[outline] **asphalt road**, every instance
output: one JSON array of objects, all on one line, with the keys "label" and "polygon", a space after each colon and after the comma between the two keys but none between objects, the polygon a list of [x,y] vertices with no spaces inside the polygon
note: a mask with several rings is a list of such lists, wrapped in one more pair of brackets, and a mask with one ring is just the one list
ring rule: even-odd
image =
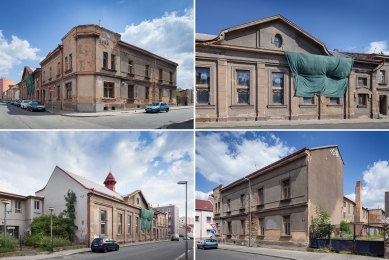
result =
[{"label": "asphalt road", "polygon": [[280,259],[284,260],[284,258],[273,257],[265,256],[254,254],[239,252],[232,251],[219,249],[209,249],[205,250],[199,249],[195,249],[196,260],[280,260]]},{"label": "asphalt road", "polygon": [[[120,113],[119,115],[111,116],[87,117],[71,117],[58,115],[47,112],[31,112],[9,104],[0,103],[0,129],[158,129],[166,125],[186,121],[192,119],[194,114],[193,108],[190,108],[171,110],[167,113],[166,112],[156,113],[144,113],[143,110],[136,113]],[[187,127],[187,125],[182,125],[182,127]]]},{"label": "asphalt road", "polygon": [[[94,253],[90,251],[82,253],[65,256],[50,258],[47,259],[63,259],[86,260],[92,259],[95,260],[104,260],[108,259],[113,260],[129,260],[127,259],[136,260],[173,260],[177,258],[181,255],[185,253],[185,248],[184,239],[179,241],[169,241],[165,242],[130,246],[126,247],[122,247],[117,251],[110,251],[106,253],[96,252]],[[194,241],[189,239],[188,244],[188,251],[190,248],[190,241]]]}]

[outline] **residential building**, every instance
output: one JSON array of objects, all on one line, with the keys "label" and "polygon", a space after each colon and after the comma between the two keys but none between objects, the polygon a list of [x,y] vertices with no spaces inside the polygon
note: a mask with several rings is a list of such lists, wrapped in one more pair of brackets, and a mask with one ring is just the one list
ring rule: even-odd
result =
[{"label": "residential building", "polygon": [[[163,225],[158,225],[157,220],[159,216],[158,212],[151,208],[141,190],[137,190],[129,194],[123,195],[115,190],[116,181],[111,172],[107,176],[104,182],[104,186],[56,166],[52,174],[44,188],[36,192],[36,196],[41,196],[45,198],[45,203],[43,209],[43,214],[50,214],[48,207],[53,206],[54,210],[53,213],[58,214],[66,209],[64,197],[70,187],[77,197],[77,201],[75,207],[76,218],[75,223],[78,227],[76,234],[80,241],[84,241],[90,243],[95,237],[109,237],[119,242],[132,242],[159,239],[167,232]],[[150,210],[154,211],[154,215],[151,230],[142,230],[142,219],[141,212]]]},{"label": "residential building", "polygon": [[[336,50],[330,52],[324,43],[281,15],[276,15],[222,30],[219,35],[196,34],[196,120],[201,122],[286,120],[335,119],[376,118],[380,115],[388,115],[388,105],[389,85],[388,81],[389,67],[389,56],[382,54],[360,54],[340,52]],[[293,62],[297,60],[290,60],[293,55],[305,58],[308,62],[299,66],[300,71],[294,72]],[[312,78],[320,79],[320,84],[309,84],[307,79],[312,73]],[[317,64],[321,64],[322,68],[327,73],[319,75]],[[340,74],[336,75],[326,75],[339,69]],[[330,68],[331,64],[343,64],[334,68]],[[318,85],[323,88],[318,91]]]},{"label": "residential building", "polygon": [[[251,226],[251,240],[255,244],[259,241],[308,242],[309,232],[312,220],[316,216],[315,209],[320,206],[331,215],[330,223],[339,223],[343,218],[343,172],[344,162],[336,144],[331,146],[312,148],[304,148],[225,186],[221,184],[213,190],[214,202],[214,221],[217,230],[216,237],[225,239],[227,243],[248,243]],[[251,185],[251,194],[249,194],[248,185]],[[252,220],[251,225],[249,221],[250,212]],[[251,208],[249,208],[249,200],[251,200]]]},{"label": "residential building", "polygon": [[5,204],[0,203],[0,222],[1,224],[0,229],[0,233],[3,234],[4,232],[4,209],[7,212],[6,216],[7,234],[19,239],[19,236],[24,236],[24,234],[31,234],[30,224],[35,217],[39,217],[43,215],[44,199],[43,197],[33,196],[26,196],[4,192],[0,191],[0,200],[8,200],[11,202],[4,208]]},{"label": "residential building", "polygon": [[158,217],[154,220],[156,228],[156,239],[159,240],[166,239],[168,235],[168,214],[167,212],[163,212],[155,208],[153,208],[154,211],[157,216]]},{"label": "residential building", "polygon": [[23,72],[21,80],[17,85],[19,86],[19,98],[21,98],[29,100],[36,100],[40,101],[39,98],[39,90],[36,89],[40,86],[40,74],[41,70],[40,68],[34,69],[29,68],[31,67],[25,66]]},{"label": "residential building", "polygon": [[0,77],[0,93],[2,93],[6,92],[9,88],[10,85],[14,85],[14,81],[12,80],[7,80],[7,79],[2,77],[1,79]]},{"label": "residential building", "polygon": [[[216,208],[216,204],[214,208],[212,203],[208,200],[200,200],[196,199],[195,202],[195,238],[196,240],[200,240],[205,238],[209,238],[213,234],[211,232],[212,228],[211,224],[213,224],[214,223],[213,218],[214,209],[215,209],[215,214],[217,214]],[[217,235],[219,235],[220,230],[217,230]]]},{"label": "residential building", "polygon": [[179,209],[177,206],[170,204],[167,206],[161,206],[155,207],[159,210],[163,212],[167,212],[168,214],[168,235],[171,236],[178,236],[179,234],[179,225],[180,227],[179,220]]},{"label": "residential building", "polygon": [[[187,224],[189,225],[193,225],[194,223],[194,219],[192,217],[188,217],[187,220]],[[186,224],[185,221],[185,217],[179,217],[179,223],[180,225],[184,225]]]},{"label": "residential building", "polygon": [[121,35],[97,25],[80,25],[74,27],[61,39],[61,43],[41,61],[42,73],[42,99],[46,106],[67,110],[86,112],[97,112],[111,110],[121,110],[135,108],[141,108],[152,102],[161,101],[176,105],[177,71],[178,64],[121,40]]}]

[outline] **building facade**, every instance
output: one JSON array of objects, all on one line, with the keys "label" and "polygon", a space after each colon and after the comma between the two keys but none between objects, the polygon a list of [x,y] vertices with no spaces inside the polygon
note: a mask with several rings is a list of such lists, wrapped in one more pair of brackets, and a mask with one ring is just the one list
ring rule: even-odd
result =
[{"label": "building facade", "polygon": [[42,101],[49,107],[53,106],[60,109],[84,112],[97,112],[109,110],[120,110],[145,107],[148,103],[161,101],[176,105],[177,71],[178,64],[121,40],[121,35],[96,25],[80,25],[73,28],[61,39],[62,43],[53,51],[49,53],[41,63],[42,69]]},{"label": "building facade", "polygon": [[[315,209],[320,206],[331,215],[330,223],[339,223],[343,218],[343,169],[344,163],[337,146],[328,146],[315,148],[304,148],[278,161],[252,173],[226,186],[220,185],[213,190],[213,194],[215,201],[213,210],[217,233],[216,237],[224,239],[228,242],[243,243],[248,244],[251,226],[252,244],[261,241],[273,241],[308,242],[312,219],[316,217]],[[250,226],[249,217],[251,213],[252,224]],[[249,193],[248,185],[250,185],[251,193]],[[251,200],[251,209],[249,206]]]},{"label": "building facade", "polygon": [[19,236],[24,236],[24,234],[31,234],[30,224],[35,217],[39,217],[43,215],[44,199],[43,197],[33,196],[24,196],[0,191],[0,200],[7,200],[11,202],[6,206],[2,202],[0,205],[0,222],[1,224],[0,229],[0,233],[3,234],[4,232],[4,209],[7,213],[6,216],[7,234],[19,239]]},{"label": "building facade", "polygon": [[179,209],[177,206],[170,204],[167,206],[159,206],[155,208],[163,212],[167,212],[168,216],[168,235],[171,236],[178,236],[179,234],[179,225],[180,227],[179,220]]},{"label": "building facade", "polygon": [[[211,232],[212,228],[211,224],[213,224],[213,204],[208,200],[197,200],[196,198],[195,203],[195,239],[197,240],[201,240],[207,238],[208,238],[213,235],[212,234]],[[217,233],[218,237],[220,234]]]},{"label": "building facade", "polygon": [[[185,221],[186,221],[185,217],[179,217],[179,223],[180,225],[184,225],[186,224]],[[194,219],[192,217],[188,217],[187,220],[187,224],[189,225],[193,225],[194,223]]]},{"label": "building facade", "polygon": [[[389,86],[388,82],[389,66],[389,56],[381,54],[361,55],[327,50],[325,44],[282,16],[277,15],[222,30],[219,35],[196,34],[196,120],[200,122],[288,120],[374,118],[388,114],[388,104]],[[297,96],[295,77],[291,71],[290,65],[286,56],[286,52],[291,52],[310,55],[316,58],[326,57],[340,59],[353,59],[351,71],[347,78],[347,85],[343,95],[335,97],[326,94],[310,96]],[[314,63],[308,66],[316,67]],[[327,83],[322,87],[328,87]],[[309,69],[307,65],[304,69]]]},{"label": "building facade", "polygon": [[[127,195],[123,195],[115,191],[116,180],[110,172],[108,175],[103,186],[73,173],[62,169],[57,166],[54,170],[49,180],[44,188],[36,192],[36,196],[45,196],[45,204],[43,208],[44,214],[50,214],[48,207],[53,206],[54,210],[53,213],[58,214],[66,208],[64,197],[70,186],[77,197],[77,202],[75,206],[76,214],[76,218],[75,223],[78,227],[76,234],[79,240],[89,243],[95,238],[100,237],[107,237],[112,238],[116,241],[124,243],[160,239],[167,233],[166,226],[162,225],[158,225],[158,211],[154,211],[154,215],[151,230],[142,230],[141,221],[141,210],[153,210],[148,203],[140,190],[135,191]],[[160,215],[166,216],[164,213]]]}]

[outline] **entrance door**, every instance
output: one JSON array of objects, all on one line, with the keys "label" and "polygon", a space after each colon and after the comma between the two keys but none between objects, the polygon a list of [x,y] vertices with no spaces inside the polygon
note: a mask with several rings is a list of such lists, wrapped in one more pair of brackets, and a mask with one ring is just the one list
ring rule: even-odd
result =
[{"label": "entrance door", "polygon": [[380,114],[385,115],[387,115],[388,107],[387,101],[387,97],[386,95],[383,95],[379,96],[379,110]]}]

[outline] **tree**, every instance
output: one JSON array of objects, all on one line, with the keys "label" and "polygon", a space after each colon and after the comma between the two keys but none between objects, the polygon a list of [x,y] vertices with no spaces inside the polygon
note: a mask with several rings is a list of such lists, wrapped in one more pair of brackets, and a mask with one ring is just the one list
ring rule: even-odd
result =
[{"label": "tree", "polygon": [[[31,230],[32,235],[41,234],[42,234],[46,236],[50,236],[50,215],[45,215],[33,219],[32,223],[30,224]],[[59,217],[54,214],[53,214],[52,218],[53,222],[53,235],[56,236],[64,236],[66,237],[68,235],[64,225],[63,224],[59,218]]]},{"label": "tree", "polygon": [[345,220],[342,220],[340,223],[340,231],[341,233],[340,234],[342,238],[344,233],[345,234],[351,235],[352,233],[350,226]]},{"label": "tree", "polygon": [[66,209],[62,211],[59,215],[59,217],[69,236],[71,235],[74,236],[76,231],[78,228],[78,226],[74,224],[76,218],[75,213],[75,204],[77,201],[77,197],[75,193],[70,189],[69,189],[67,193],[64,197],[66,202]]},{"label": "tree", "polygon": [[[313,219],[312,223],[314,230],[315,233],[319,236],[323,238],[328,236],[329,226],[331,224],[330,221],[330,216],[328,212],[323,209],[321,205],[318,205],[320,206],[315,208],[316,214],[317,217]],[[333,226],[330,227],[330,228],[332,232]]]}]

